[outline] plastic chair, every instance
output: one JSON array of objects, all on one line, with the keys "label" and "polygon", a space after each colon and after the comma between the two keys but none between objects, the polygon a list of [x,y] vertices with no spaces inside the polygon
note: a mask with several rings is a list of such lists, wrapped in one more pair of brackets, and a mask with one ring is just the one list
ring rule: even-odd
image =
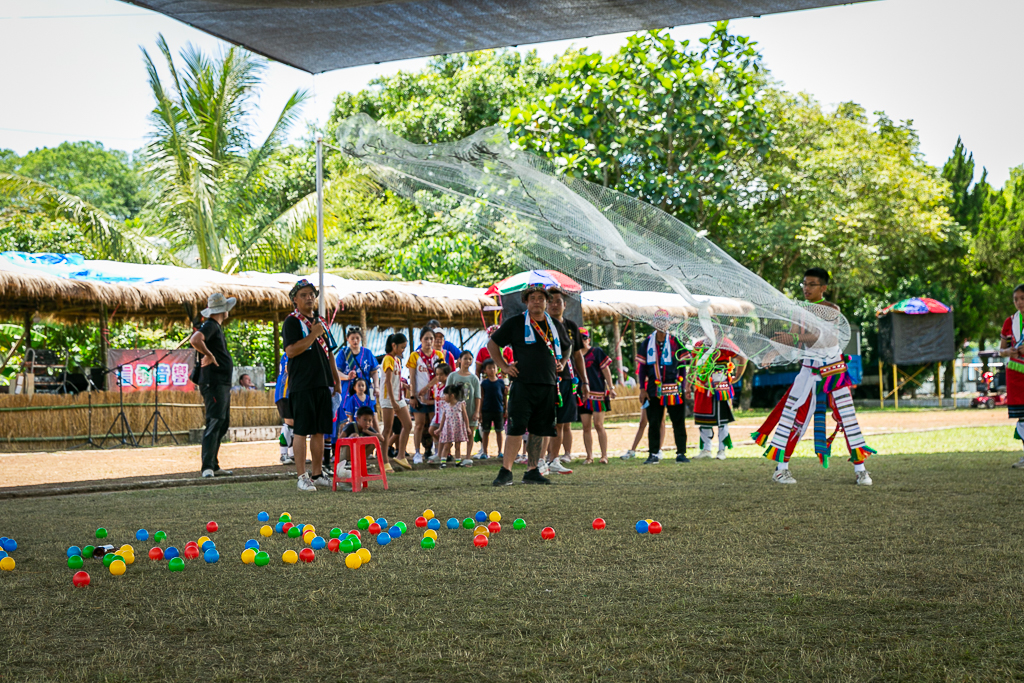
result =
[{"label": "plastic chair", "polygon": [[[381,462],[381,445],[378,437],[350,437],[336,439],[334,446],[334,468],[332,484],[332,490],[336,492],[338,483],[351,483],[353,492],[360,491],[366,488],[370,481],[378,480],[382,482],[384,490],[388,489],[387,478]],[[338,468],[343,461],[338,457],[341,446],[348,446],[350,450],[350,462],[351,478],[342,479],[338,477]],[[378,467],[379,471],[376,475],[368,473],[366,458],[366,446],[375,446],[378,450]]]}]

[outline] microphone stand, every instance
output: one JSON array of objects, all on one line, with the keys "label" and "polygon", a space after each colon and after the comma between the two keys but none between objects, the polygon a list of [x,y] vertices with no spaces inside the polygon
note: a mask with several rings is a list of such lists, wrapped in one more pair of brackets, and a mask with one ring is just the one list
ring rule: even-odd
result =
[{"label": "microphone stand", "polygon": [[[121,445],[129,445],[136,448],[140,445],[131,428],[128,420],[124,411],[123,390],[123,367],[156,354],[155,349],[126,363],[119,364],[112,369],[107,369],[106,373],[116,372],[119,395],[119,410],[106,434],[100,443],[101,449],[108,439],[113,437],[115,426],[120,425],[121,432],[120,441]],[[133,381],[132,387],[139,388]]]},{"label": "microphone stand", "polygon": [[86,374],[88,401],[88,417],[87,438],[83,443],[70,450],[75,450],[89,446],[96,448],[104,448],[94,440],[92,436],[93,414],[93,404],[92,395],[95,385],[88,373]]},{"label": "microphone stand", "polygon": [[178,445],[176,437],[171,430],[159,410],[159,394],[158,375],[160,363],[184,345],[184,343],[190,339],[191,335],[174,347],[175,348],[169,350],[162,356],[155,361],[154,366],[153,383],[154,411],[150,418],[143,429],[141,434],[147,434],[151,422],[153,426],[152,443],[153,447],[157,445],[159,434],[159,424],[162,423],[167,433],[172,439],[175,445]]}]

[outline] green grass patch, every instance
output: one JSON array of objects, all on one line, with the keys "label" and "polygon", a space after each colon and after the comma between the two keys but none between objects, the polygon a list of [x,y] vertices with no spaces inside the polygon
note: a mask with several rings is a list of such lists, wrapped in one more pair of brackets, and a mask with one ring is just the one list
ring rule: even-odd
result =
[{"label": "green grass patch", "polygon": [[[1011,680],[1024,675],[1022,640],[1024,542],[1019,521],[1024,473],[1009,469],[1019,450],[1005,427],[877,437],[869,442],[883,452],[869,462],[876,486],[855,488],[851,465],[837,459],[827,471],[807,458],[793,463],[797,486],[771,484],[769,462],[752,458],[643,466],[636,461],[584,467],[546,487],[490,488],[493,466],[395,475],[390,492],[298,494],[293,483],[270,482],[4,502],[0,533],[18,539],[17,570],[0,574],[0,680],[155,680],[564,681],[739,680],[892,681]],[[313,565],[284,565],[280,554],[300,545],[277,534],[264,543],[272,562],[264,569],[240,563],[244,541],[257,537],[259,510],[284,511],[326,533],[335,525],[349,530],[366,513],[408,523],[409,534],[384,548],[368,543],[374,559],[360,570],[346,570],[342,556],[321,552]],[[138,558],[124,577],[112,577],[97,560],[87,562],[93,586],[74,590],[65,558],[66,546],[88,544],[99,525],[108,528],[113,543],[133,543]],[[150,544],[133,541],[136,528],[164,529],[178,548],[200,536],[210,518],[221,524],[214,537],[223,559],[214,566],[193,559],[179,575],[146,558]],[[505,527],[486,549],[473,548],[470,532],[441,530],[435,550],[421,550],[413,520],[428,506],[442,518],[499,510]],[[636,520],[649,517],[663,522],[661,536],[640,536],[632,530]],[[539,538],[546,524],[559,533],[553,542]],[[609,521],[604,532],[589,527],[597,515]],[[526,531],[511,530],[516,516],[528,520]]]}]

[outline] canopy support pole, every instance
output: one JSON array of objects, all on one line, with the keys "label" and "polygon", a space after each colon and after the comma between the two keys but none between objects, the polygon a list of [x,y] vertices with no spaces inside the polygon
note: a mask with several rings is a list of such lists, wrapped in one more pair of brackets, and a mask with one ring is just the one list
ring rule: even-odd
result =
[{"label": "canopy support pole", "polygon": [[[99,349],[100,353],[99,366],[105,369],[107,361],[109,346],[109,318],[106,304],[101,304],[100,309],[100,342]],[[97,387],[100,390],[106,390],[106,380],[107,376],[104,372],[101,386]]]},{"label": "canopy support pole", "polygon": [[625,378],[622,359],[622,345],[620,319],[616,313],[612,320],[612,330],[613,344],[615,356],[616,370],[619,384],[625,384]]},{"label": "canopy support pole", "polygon": [[317,204],[317,231],[318,253],[319,290],[318,305],[320,318],[324,318],[326,303],[324,288],[324,242],[323,183],[323,135],[318,133],[316,137],[316,182]]},{"label": "canopy support pole", "polygon": [[273,321],[273,335],[275,372],[280,366],[281,355],[280,338],[280,332],[279,313],[275,310]]},{"label": "canopy support pole", "polygon": [[368,326],[366,309],[364,308],[359,310],[360,318],[360,328],[362,332],[363,337],[365,340],[368,333]]}]

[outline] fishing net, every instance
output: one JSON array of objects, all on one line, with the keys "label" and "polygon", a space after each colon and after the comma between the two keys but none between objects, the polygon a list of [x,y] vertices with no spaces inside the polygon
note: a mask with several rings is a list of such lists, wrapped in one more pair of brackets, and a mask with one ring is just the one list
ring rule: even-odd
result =
[{"label": "fishing net", "polygon": [[614,302],[619,314],[672,334],[692,348],[699,343],[706,351],[693,355],[710,368],[716,356],[708,350],[734,344],[745,357],[762,366],[790,363],[805,357],[827,359],[836,356],[851,337],[848,322],[832,308],[790,300],[728,255],[706,237],[665,212],[622,193],[559,174],[553,162],[512,147],[501,127],[485,128],[458,142],[429,145],[415,145],[389,132],[364,113],[345,120],[337,131],[340,149],[365,164],[378,182],[432,212],[447,215],[494,249],[512,253],[524,269],[549,268],[565,273],[583,286],[585,296]]}]

